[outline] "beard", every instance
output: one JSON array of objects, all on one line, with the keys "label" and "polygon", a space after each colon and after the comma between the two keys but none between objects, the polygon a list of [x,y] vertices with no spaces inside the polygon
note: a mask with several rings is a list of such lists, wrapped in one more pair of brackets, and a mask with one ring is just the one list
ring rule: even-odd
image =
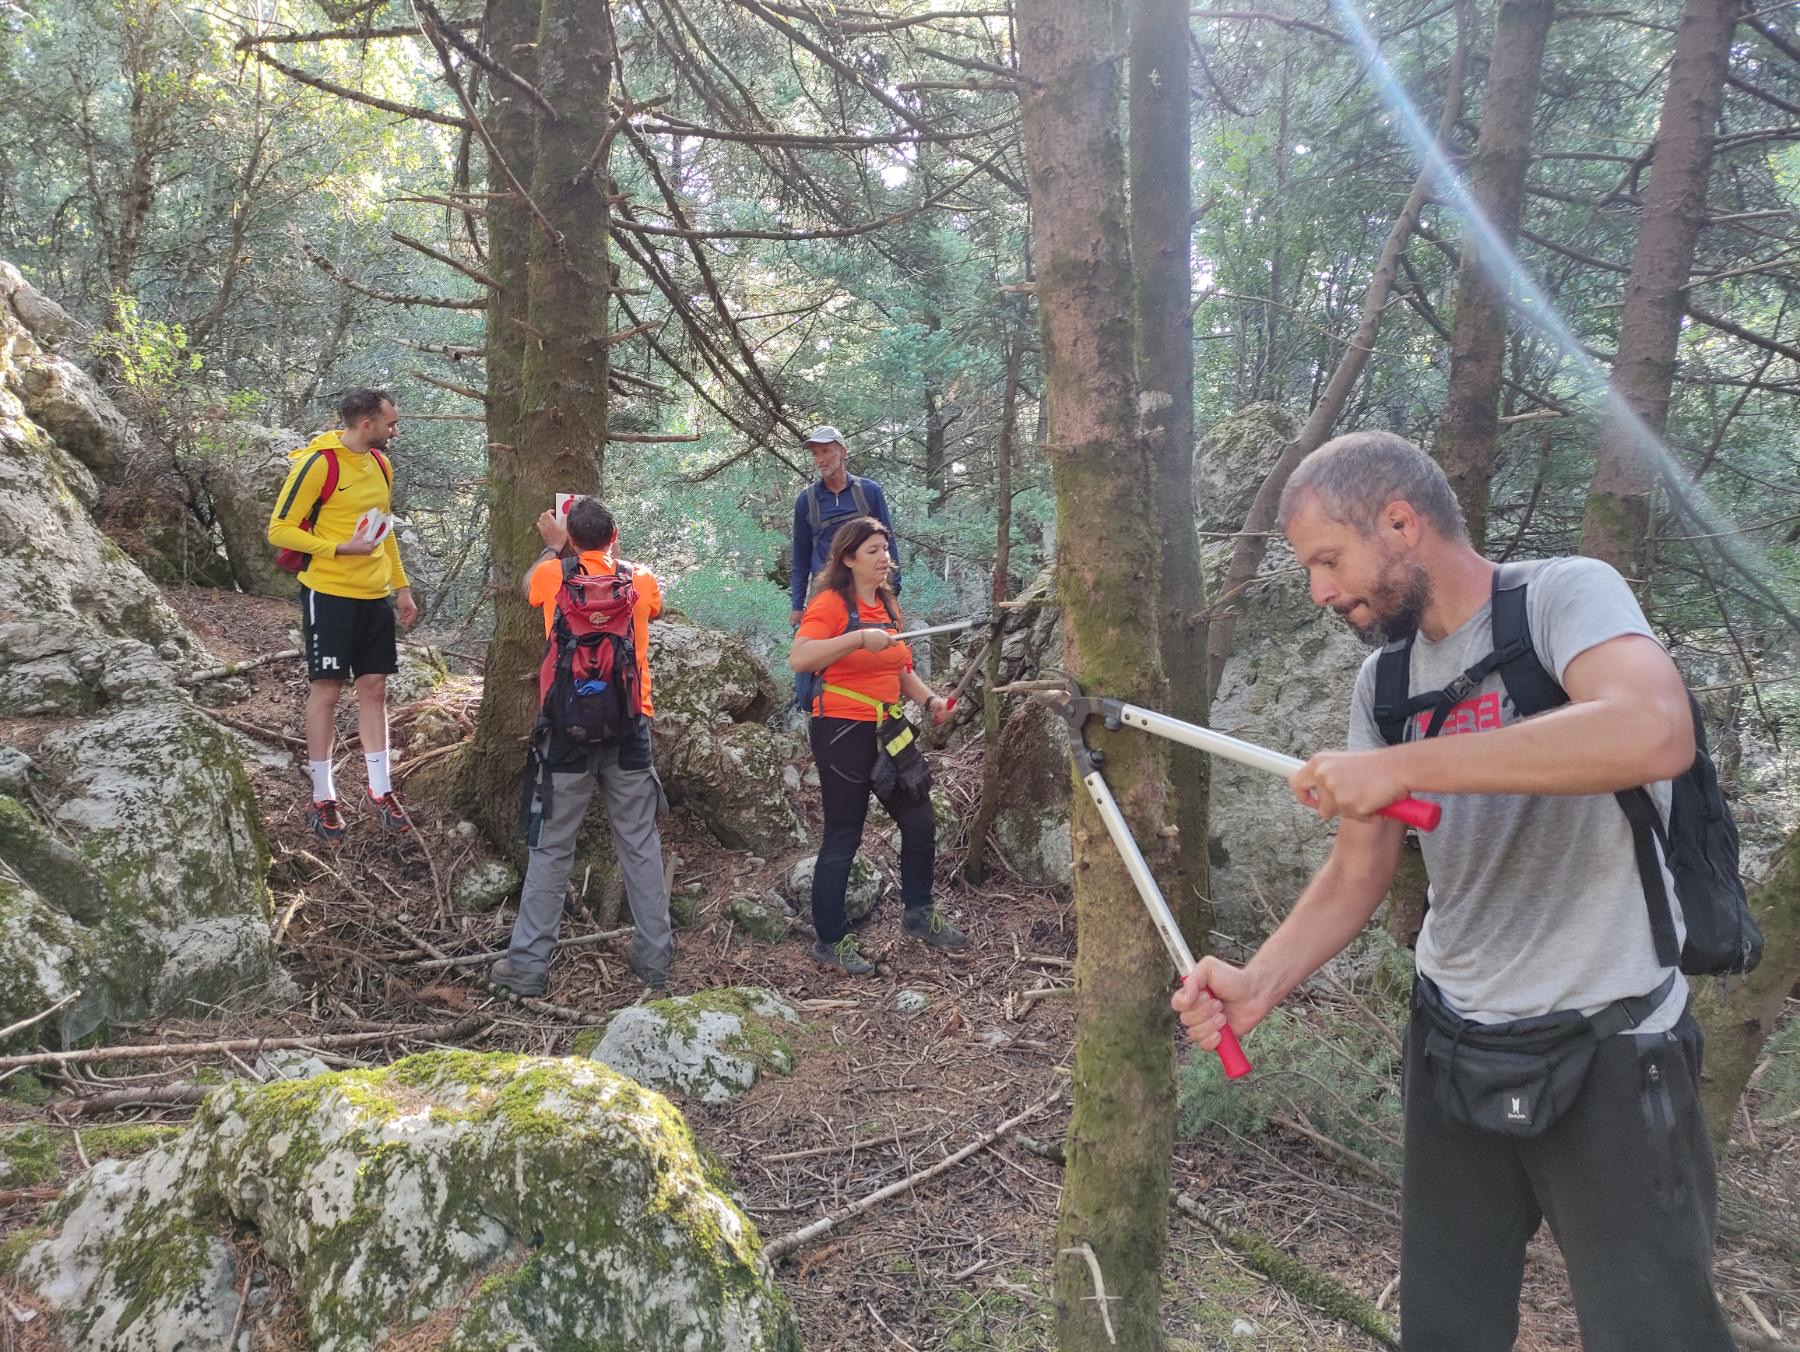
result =
[{"label": "beard", "polygon": [[1422,566],[1395,560],[1386,565],[1362,602],[1371,614],[1366,624],[1350,620],[1348,609],[1333,607],[1361,641],[1370,647],[1377,648],[1416,631],[1421,617],[1431,600],[1430,576]]}]

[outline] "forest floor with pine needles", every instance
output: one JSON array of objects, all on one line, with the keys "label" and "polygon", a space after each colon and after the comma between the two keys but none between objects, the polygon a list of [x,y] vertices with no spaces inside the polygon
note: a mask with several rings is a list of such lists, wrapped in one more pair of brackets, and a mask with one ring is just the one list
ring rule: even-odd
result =
[{"label": "forest floor with pine needles", "polygon": [[[886,900],[860,931],[877,972],[856,980],[829,977],[812,962],[803,931],[776,945],[750,940],[724,914],[729,897],[775,888],[811,846],[766,862],[720,848],[680,811],[664,823],[675,886],[702,885],[697,924],[679,931],[669,995],[734,984],[773,987],[805,1019],[792,1075],[767,1077],[735,1103],[682,1105],[696,1133],[729,1167],[741,1200],[767,1242],[918,1172],[1062,1090],[1057,1100],[992,1146],[797,1248],[776,1265],[810,1348],[1047,1349],[1054,1346],[1050,1281],[1073,1036],[1072,1001],[1059,994],[1074,962],[1074,916],[1066,901],[999,876],[978,890],[960,881],[961,848],[940,850],[940,906],[971,938],[967,956],[943,957],[898,937],[898,907]],[[556,956],[545,1002],[502,1003],[483,987],[484,961],[455,962],[504,949],[513,913],[458,913],[447,901],[451,880],[489,849],[428,795],[412,791],[415,838],[385,837],[351,809],[349,838],[329,851],[306,832],[304,758],[293,750],[306,683],[300,662],[284,659],[234,677],[245,697],[216,711],[264,751],[250,762],[273,858],[270,880],[283,961],[304,995],[294,1010],[250,1019],[221,1009],[130,1029],[120,1042],[190,1042],[237,1037],[298,1038],[475,1020],[463,1047],[567,1055],[584,1028],[646,995],[624,962],[622,938],[568,947]],[[1177,1146],[1173,1183],[1195,1206],[1171,1209],[1165,1309],[1171,1349],[1378,1349],[1384,1342],[1342,1320],[1346,1287],[1366,1324],[1395,1318],[1400,1201],[1392,1180],[1289,1128],[1237,1134],[1221,1130]],[[1756,1125],[1747,1115],[1724,1165],[1719,1284],[1744,1334],[1800,1339],[1800,1236],[1790,1199],[1800,1194],[1800,1122]],[[46,1075],[56,1097],[36,1107],[0,1098],[0,1127],[27,1120],[62,1125],[181,1122],[191,1109],[171,1104],[82,1112],[75,1100],[196,1083],[200,1068],[243,1074],[255,1056],[224,1055],[64,1068]],[[294,647],[292,604],[188,588],[169,597],[216,656],[235,662]],[[1579,1345],[1561,1257],[1542,1232],[1529,1253],[1519,1349],[1542,1352]],[[257,1348],[280,1352],[308,1346],[284,1277],[248,1237],[239,1256],[275,1295],[245,1318]],[[60,1132],[59,1179],[0,1192],[0,1239],[36,1222],[80,1167],[72,1130]],[[471,723],[479,682],[459,675],[392,720],[403,767],[409,731],[426,709],[456,728]],[[0,1286],[0,1352],[51,1347],[51,1319],[17,1288]],[[979,784],[979,749],[944,752],[938,777],[969,819]],[[565,940],[606,931],[610,901],[590,896],[566,915]],[[880,815],[872,816],[864,851],[892,881],[898,866]],[[415,1034],[355,1053],[365,1065],[433,1045]],[[355,749],[340,743],[342,797],[361,794]],[[923,1011],[904,1014],[894,1002],[901,989],[928,997]],[[795,800],[817,839],[817,807],[810,789]],[[432,1347],[424,1328],[389,1346]],[[1305,1267],[1269,1263],[1269,1252],[1284,1253]],[[340,729],[355,730],[348,698]],[[327,1065],[359,1063],[327,1051]]]}]

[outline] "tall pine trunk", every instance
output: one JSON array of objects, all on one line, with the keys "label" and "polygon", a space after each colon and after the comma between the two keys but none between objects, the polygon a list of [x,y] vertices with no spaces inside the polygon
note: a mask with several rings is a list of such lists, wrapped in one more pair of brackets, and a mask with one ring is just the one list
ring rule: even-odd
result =
[{"label": "tall pine trunk", "polygon": [[[1163,668],[1168,678],[1165,710],[1184,721],[1204,724],[1208,717],[1205,634],[1193,481],[1194,366],[1191,297],[1191,107],[1187,7],[1178,0],[1130,0],[1129,155],[1132,262],[1136,279],[1137,367],[1143,435],[1152,461],[1154,502],[1162,553],[1159,638]],[[1208,758],[1189,751],[1171,758],[1172,815],[1178,831],[1174,870],[1165,882],[1171,903],[1195,953],[1201,953],[1210,925],[1208,862]]]},{"label": "tall pine trunk", "polygon": [[1600,437],[1595,476],[1587,498],[1580,552],[1610,562],[1629,578],[1642,581],[1647,569],[1658,452],[1645,436],[1660,438],[1666,424],[1688,283],[1705,214],[1710,161],[1721,108],[1732,33],[1743,10],[1738,0],[1687,0],[1681,17],[1652,156],[1651,176],[1627,285],[1612,380],[1613,392],[1643,425],[1618,416],[1610,417]]},{"label": "tall pine trunk", "polygon": [[[522,580],[542,547],[534,523],[559,492],[600,494],[606,434],[608,297],[611,284],[605,172],[582,174],[606,124],[612,64],[612,36],[607,5],[589,0],[542,0],[535,26],[523,27],[523,15],[507,13],[508,28],[524,44],[536,43],[536,85],[559,116],[533,111],[512,91],[501,88],[508,128],[523,140],[525,128],[510,119],[528,119],[530,151],[518,160],[502,148],[513,176],[527,185],[541,219],[521,203],[507,202],[504,290],[490,309],[490,383],[498,400],[490,406],[490,535],[495,614],[476,740],[475,808],[492,835],[504,839],[516,817],[518,774],[537,704],[536,672],[543,649],[542,620],[521,601]],[[523,304],[513,285],[521,247],[525,255]],[[518,0],[497,0],[493,11],[512,10]],[[515,51],[495,50],[502,61],[519,59]],[[516,383],[516,406],[503,394]]]},{"label": "tall pine trunk", "polygon": [[[1486,538],[1506,345],[1508,312],[1503,260],[1485,258],[1473,228],[1466,232],[1458,276],[1452,342],[1452,366],[1434,450],[1461,502],[1473,544],[1480,550]],[[1496,19],[1471,186],[1474,201],[1508,249],[1516,244],[1523,209],[1533,123],[1546,38],[1554,13],[1554,0],[1502,0]]]},{"label": "tall pine trunk", "polygon": [[[1131,262],[1128,254],[1117,54],[1123,49],[1122,10],[1099,0],[1025,0],[1018,9],[1025,152],[1029,169],[1052,471],[1057,504],[1057,577],[1069,666],[1085,687],[1138,702],[1159,698],[1157,519],[1150,500],[1150,461],[1137,431]],[[1069,1133],[1055,1269],[1057,1334],[1063,1349],[1161,1349],[1160,1298],[1173,1132],[1174,1062],[1167,998],[1168,961],[1126,871],[1084,789],[1076,786],[1072,827],[1077,922],[1075,1100]],[[1107,753],[1106,776],[1138,838],[1159,863],[1168,788],[1156,742],[1135,731],[1109,735],[1096,728],[1092,735]]]},{"label": "tall pine trunk", "polygon": [[[481,705],[475,734],[471,808],[496,840],[509,838],[516,812],[516,792],[526,734],[535,712],[536,688],[530,674],[542,644],[541,624],[518,602],[525,570],[540,548],[534,522],[538,508],[521,480],[521,383],[525,355],[530,236],[534,227],[528,206],[511,193],[509,180],[498,164],[489,163],[488,273],[501,284],[490,296],[486,314],[489,576],[493,623]],[[541,0],[490,0],[483,28],[489,52],[527,79],[536,79],[535,45],[541,14]],[[485,122],[506,167],[523,183],[531,182],[535,127],[532,105],[510,85],[494,80]]]}]

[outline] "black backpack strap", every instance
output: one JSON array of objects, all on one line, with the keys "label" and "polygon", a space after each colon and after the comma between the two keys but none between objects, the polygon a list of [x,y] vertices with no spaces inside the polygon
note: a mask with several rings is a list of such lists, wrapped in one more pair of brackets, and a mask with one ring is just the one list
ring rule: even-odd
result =
[{"label": "black backpack strap", "polygon": [[1632,830],[1634,852],[1645,898],[1656,957],[1660,965],[1671,968],[1679,965],[1680,953],[1658,845],[1662,844],[1666,852],[1666,829],[1657,808],[1646,787],[1636,787],[1615,792],[1615,796]]},{"label": "black backpack strap", "polygon": [[1410,660],[1414,634],[1387,643],[1377,658],[1373,714],[1382,738],[1388,745],[1400,745],[1404,740],[1407,720],[1414,711],[1409,706]]},{"label": "black backpack strap", "polygon": [[1526,605],[1529,572],[1520,564],[1499,565],[1494,576],[1491,620],[1494,648],[1492,669],[1498,669],[1518,717],[1524,718],[1567,703],[1568,697],[1537,656],[1530,634]]},{"label": "black backpack strap", "polygon": [[871,515],[862,480],[855,476],[849,476],[849,484],[853,497],[853,501],[858,515],[863,516]]},{"label": "black backpack strap", "polygon": [[823,520],[819,496],[820,481],[814,480],[805,490],[807,498],[809,521],[811,529],[815,537],[822,528]]}]

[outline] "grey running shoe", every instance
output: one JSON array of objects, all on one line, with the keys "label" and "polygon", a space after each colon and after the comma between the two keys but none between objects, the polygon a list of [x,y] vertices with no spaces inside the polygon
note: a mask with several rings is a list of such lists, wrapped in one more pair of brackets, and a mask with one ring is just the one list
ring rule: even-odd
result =
[{"label": "grey running shoe", "polygon": [[379,797],[371,793],[366,794],[368,805],[375,814],[382,830],[389,833],[404,834],[412,831],[413,826],[407,809],[401,800],[397,790],[392,791]]},{"label": "grey running shoe", "polygon": [[519,970],[506,958],[500,958],[491,965],[488,972],[488,985],[498,994],[520,998],[536,998],[544,996],[547,987],[547,979],[545,973],[528,974]]},{"label": "grey running shoe", "polygon": [[839,968],[845,975],[855,976],[867,974],[873,970],[871,965],[860,952],[856,937],[852,934],[847,934],[834,944],[827,944],[821,940],[816,940],[811,951],[815,959],[824,966]]},{"label": "grey running shoe", "polygon": [[968,947],[967,937],[942,917],[933,905],[904,909],[901,924],[902,932],[910,937],[921,940],[929,946],[958,952]]},{"label": "grey running shoe", "polygon": [[336,800],[314,800],[311,804],[308,815],[309,824],[315,836],[326,843],[335,843],[342,840],[346,833],[346,827]]}]

